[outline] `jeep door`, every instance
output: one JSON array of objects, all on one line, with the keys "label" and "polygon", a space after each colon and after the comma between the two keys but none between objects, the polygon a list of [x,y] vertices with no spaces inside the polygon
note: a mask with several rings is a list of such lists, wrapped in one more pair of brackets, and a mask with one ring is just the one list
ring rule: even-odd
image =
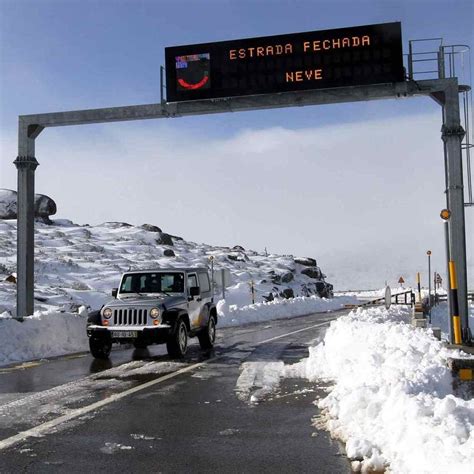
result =
[{"label": "jeep door", "polygon": [[190,292],[190,287],[199,287],[197,276],[194,272],[193,274],[188,274],[187,281],[188,303],[188,314],[190,321],[191,329],[194,329],[200,326],[200,312],[202,305],[202,301],[201,296],[195,297],[191,299]]}]

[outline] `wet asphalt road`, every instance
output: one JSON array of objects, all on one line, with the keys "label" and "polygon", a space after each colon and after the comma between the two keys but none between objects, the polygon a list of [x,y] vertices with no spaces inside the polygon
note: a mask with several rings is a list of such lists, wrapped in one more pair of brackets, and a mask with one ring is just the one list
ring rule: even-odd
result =
[{"label": "wet asphalt road", "polygon": [[[193,338],[186,360],[178,363],[169,360],[162,345],[142,351],[128,349],[114,351],[109,362],[95,361],[86,353],[28,365],[24,368],[14,367],[0,369],[0,473],[74,472],[237,473],[271,472],[298,473],[350,473],[350,466],[339,443],[332,440],[327,433],[314,427],[313,422],[319,412],[313,400],[324,395],[324,386],[297,379],[283,379],[278,387],[262,396],[258,403],[250,403],[250,396],[258,386],[257,379],[247,392],[235,389],[245,363],[274,362],[294,363],[307,356],[307,347],[323,337],[330,321],[343,313],[322,314],[219,330],[215,352],[203,353]],[[32,436],[2,449],[2,442],[36,426],[42,428]],[[57,419],[72,413],[74,418],[55,425]],[[93,403],[103,403],[98,409],[88,409]],[[116,394],[122,398],[107,404]],[[126,390],[137,390],[123,397]]]}]

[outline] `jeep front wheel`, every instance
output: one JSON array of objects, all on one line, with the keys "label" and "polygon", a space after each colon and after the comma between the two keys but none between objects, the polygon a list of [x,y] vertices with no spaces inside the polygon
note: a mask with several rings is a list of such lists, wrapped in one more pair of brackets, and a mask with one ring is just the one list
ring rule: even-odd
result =
[{"label": "jeep front wheel", "polygon": [[184,320],[180,319],[177,324],[175,330],[169,337],[167,341],[167,349],[168,353],[171,358],[183,358],[187,350],[188,340],[188,332],[186,324]]},{"label": "jeep front wheel", "polygon": [[211,349],[214,345],[216,334],[216,322],[214,316],[210,316],[208,324],[206,328],[201,331],[198,335],[199,342],[202,349]]},{"label": "jeep front wheel", "polygon": [[106,340],[108,339],[91,336],[89,342],[90,351],[94,358],[99,359],[108,359],[111,351],[112,345],[111,341]]}]

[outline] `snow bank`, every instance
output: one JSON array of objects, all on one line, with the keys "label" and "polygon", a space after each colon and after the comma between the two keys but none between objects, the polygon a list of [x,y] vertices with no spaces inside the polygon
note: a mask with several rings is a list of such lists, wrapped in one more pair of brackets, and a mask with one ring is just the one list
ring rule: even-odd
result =
[{"label": "snow bank", "polygon": [[[23,323],[17,322],[6,312],[0,315],[0,366],[14,362],[50,357],[88,350],[88,342],[86,334],[86,326],[87,312],[85,307],[81,307],[80,314],[62,313],[51,311],[42,312],[38,311],[32,316],[25,318]],[[289,300],[283,299],[278,299],[268,303],[259,303],[239,308],[235,305],[230,305],[224,300],[218,301],[219,327],[225,327],[302,315],[308,314],[312,312],[323,311],[340,308],[349,300],[353,298],[336,298],[332,300],[321,299],[315,296],[310,297],[300,297]]]},{"label": "snow bank", "polygon": [[70,353],[88,351],[88,342],[85,329],[87,317],[87,313],[83,310],[78,314],[53,312],[37,312],[32,316],[26,317],[23,322],[18,322],[5,312],[0,315],[0,365],[21,361],[31,360],[62,355]]},{"label": "snow bank", "polygon": [[229,304],[227,300],[222,300],[218,301],[217,306],[220,327],[227,327],[241,325],[251,323],[306,315],[312,313],[329,311],[343,308],[345,304],[354,304],[358,300],[353,297],[336,297],[332,299],[324,299],[313,295],[309,297],[297,297],[289,299],[276,299],[272,301],[241,306]]},{"label": "snow bank", "polygon": [[430,331],[414,328],[406,323],[409,319],[409,309],[370,308],[357,310],[331,323],[323,343],[311,348],[308,358],[295,365],[286,367],[283,372],[287,376],[300,376],[310,380],[323,379],[331,380],[334,384],[328,396],[317,403],[325,415],[327,427],[333,435],[345,441],[348,456],[355,460],[352,467],[357,471],[381,470],[388,465],[391,473],[472,473],[474,464],[474,400],[463,400],[452,395],[452,378],[447,366],[447,359],[454,354],[433,337]]}]

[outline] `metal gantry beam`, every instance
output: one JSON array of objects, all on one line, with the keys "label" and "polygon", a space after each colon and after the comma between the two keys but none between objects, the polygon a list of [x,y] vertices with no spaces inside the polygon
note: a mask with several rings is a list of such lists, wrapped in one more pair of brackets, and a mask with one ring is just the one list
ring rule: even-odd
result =
[{"label": "metal gantry beam", "polygon": [[[464,225],[464,205],[462,187],[462,172],[460,134],[460,121],[457,79],[438,79],[434,80],[410,81],[397,83],[291,92],[172,103],[164,103],[82,110],[19,116],[19,135],[18,156],[14,163],[18,169],[18,251],[17,270],[18,276],[17,299],[17,318],[21,319],[25,316],[33,313],[34,277],[34,174],[38,163],[35,157],[35,140],[44,128],[86,124],[166,118],[291,107],[423,96],[430,96],[443,106],[443,138],[445,146],[447,173],[450,177],[447,192],[448,204],[454,218],[450,224],[452,258],[456,258],[460,273],[458,277],[460,298],[466,298],[467,292],[466,257]],[[467,299],[461,305],[461,318],[467,322]]]}]

